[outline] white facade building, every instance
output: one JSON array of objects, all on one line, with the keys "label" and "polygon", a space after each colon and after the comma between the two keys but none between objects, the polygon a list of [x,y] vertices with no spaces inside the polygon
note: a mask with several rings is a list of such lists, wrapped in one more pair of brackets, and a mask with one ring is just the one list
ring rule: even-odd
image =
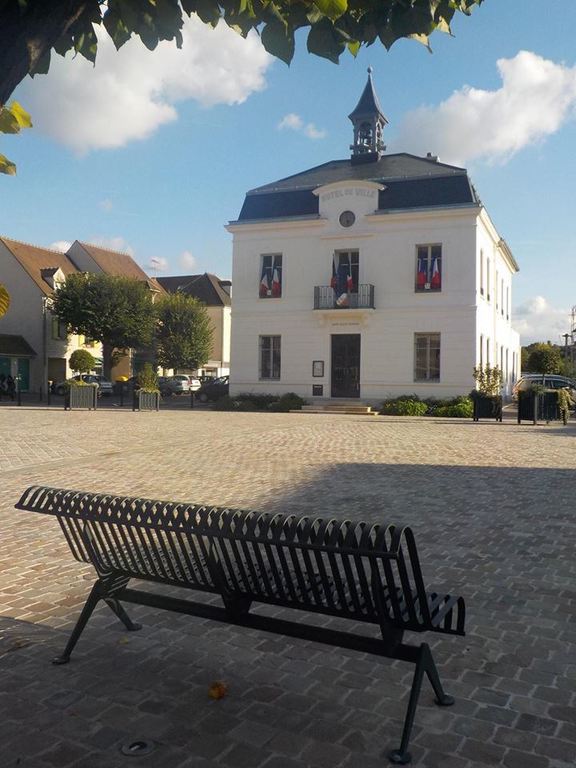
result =
[{"label": "white facade building", "polygon": [[376,402],[390,396],[415,393],[424,398],[467,394],[474,386],[473,367],[496,363],[504,373],[504,394],[509,394],[520,369],[519,337],[511,325],[512,277],[519,269],[506,243],[501,239],[469,180],[466,170],[441,163],[434,156],[385,155],[381,135],[386,122],[369,77],[360,102],[350,117],[355,128],[351,159],[331,162],[249,192],[238,219],[227,226],[233,234],[231,393],[247,392],[296,393],[307,398],[356,398]]}]

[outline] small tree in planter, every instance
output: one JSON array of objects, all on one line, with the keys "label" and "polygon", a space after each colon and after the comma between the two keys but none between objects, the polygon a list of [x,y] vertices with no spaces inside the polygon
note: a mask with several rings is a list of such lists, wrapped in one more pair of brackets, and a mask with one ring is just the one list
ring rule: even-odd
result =
[{"label": "small tree in planter", "polygon": [[158,377],[151,364],[147,362],[137,376],[138,389],[134,394],[134,399],[133,410],[159,410],[160,396],[160,390],[158,386]]},{"label": "small tree in planter", "polygon": [[72,370],[82,374],[86,374],[93,370],[95,365],[95,359],[90,352],[84,349],[77,349],[70,356],[69,364]]},{"label": "small tree in planter", "polygon": [[475,367],[473,370],[473,375],[476,382],[477,388],[470,393],[474,404],[473,420],[477,421],[481,418],[493,418],[501,422],[502,420],[502,398],[501,394],[502,380],[502,372],[498,366],[492,366],[488,365]]}]

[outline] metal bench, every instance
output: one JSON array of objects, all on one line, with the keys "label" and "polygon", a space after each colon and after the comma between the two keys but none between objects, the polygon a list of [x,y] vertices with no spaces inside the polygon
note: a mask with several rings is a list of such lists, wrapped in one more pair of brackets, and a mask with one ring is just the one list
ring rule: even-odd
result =
[{"label": "metal bench", "polygon": [[[405,764],[410,761],[409,742],[423,677],[427,675],[439,705],[448,706],[455,701],[444,692],[430,648],[426,643],[415,645],[403,642],[404,631],[464,635],[465,608],[463,598],[426,590],[412,531],[407,527],[372,525],[362,522],[266,514],[190,504],[123,497],[33,486],[25,491],[15,508],[56,516],[75,559],[92,564],[98,576],[64,651],[54,662],[66,664],[95,606],[102,599],[130,631],[139,629],[123,609],[122,602],[161,608],[235,625],[414,663],[415,670],[399,749],[388,754],[392,763]],[[253,602],[331,616],[379,626],[378,637],[326,627],[250,612]],[[133,578],[221,595],[223,606],[182,599],[127,586]]]}]

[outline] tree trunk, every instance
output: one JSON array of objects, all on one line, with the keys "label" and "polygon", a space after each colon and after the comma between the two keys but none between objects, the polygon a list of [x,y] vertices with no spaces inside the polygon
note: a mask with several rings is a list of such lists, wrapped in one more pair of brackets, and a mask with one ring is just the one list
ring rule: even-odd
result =
[{"label": "tree trunk", "polygon": [[31,0],[25,10],[21,10],[17,0],[9,0],[2,8],[0,16],[0,108],[5,104],[16,87],[52,47],[59,38],[78,20],[88,7],[94,4],[94,0],[59,0],[55,3],[44,0]]}]

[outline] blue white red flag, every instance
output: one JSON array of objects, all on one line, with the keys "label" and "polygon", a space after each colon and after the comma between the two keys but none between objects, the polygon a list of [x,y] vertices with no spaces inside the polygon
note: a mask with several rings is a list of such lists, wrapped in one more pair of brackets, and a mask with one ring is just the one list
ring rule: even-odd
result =
[{"label": "blue white red flag", "polygon": [[441,287],[441,275],[438,260],[438,258],[434,256],[433,263],[431,281],[431,287],[437,289]]},{"label": "blue white red flag", "polygon": [[270,295],[270,289],[268,273],[268,269],[264,266],[262,272],[259,290],[259,296],[262,298],[266,297]]}]

